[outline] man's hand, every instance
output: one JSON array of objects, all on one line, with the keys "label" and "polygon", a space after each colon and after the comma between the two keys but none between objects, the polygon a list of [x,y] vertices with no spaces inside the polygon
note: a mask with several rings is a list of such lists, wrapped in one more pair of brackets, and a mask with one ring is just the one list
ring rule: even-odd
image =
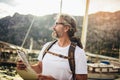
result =
[{"label": "man's hand", "polygon": [[40,74],[38,74],[38,80],[54,80],[56,79],[51,76],[48,76]]},{"label": "man's hand", "polygon": [[26,69],[26,65],[24,65],[24,63],[20,60],[18,61],[17,62],[17,69],[21,70],[25,70]]}]

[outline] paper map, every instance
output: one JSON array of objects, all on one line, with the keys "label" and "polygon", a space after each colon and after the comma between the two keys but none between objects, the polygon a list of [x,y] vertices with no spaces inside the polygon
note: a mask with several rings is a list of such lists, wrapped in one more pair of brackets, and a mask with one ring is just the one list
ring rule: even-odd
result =
[{"label": "paper map", "polygon": [[17,69],[18,74],[25,80],[37,80],[37,74],[31,67],[27,59],[27,56],[24,51],[17,50],[19,51],[17,51],[19,58],[20,56],[20,60],[22,60],[24,64],[25,64],[27,68],[24,70],[19,70]]}]

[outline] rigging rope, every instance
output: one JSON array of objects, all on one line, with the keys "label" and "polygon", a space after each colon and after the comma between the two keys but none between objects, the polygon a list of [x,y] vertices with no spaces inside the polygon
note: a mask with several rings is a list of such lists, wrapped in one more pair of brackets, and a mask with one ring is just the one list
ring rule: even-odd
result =
[{"label": "rigging rope", "polygon": [[[21,50],[22,49],[24,45],[29,33],[34,22],[34,18],[35,18],[34,16],[32,21],[26,34],[22,44],[21,46]],[[63,13],[62,12],[62,0],[61,0],[60,5],[60,13],[59,14]]]},{"label": "rigging rope", "polygon": [[26,34],[22,44],[21,46],[21,50],[22,49],[24,45],[29,33],[34,22],[35,18],[34,16],[32,20],[32,21]]}]

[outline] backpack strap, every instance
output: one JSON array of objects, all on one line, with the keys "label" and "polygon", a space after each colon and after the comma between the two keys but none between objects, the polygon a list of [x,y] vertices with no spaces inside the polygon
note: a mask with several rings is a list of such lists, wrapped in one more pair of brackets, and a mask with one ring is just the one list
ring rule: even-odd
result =
[{"label": "backpack strap", "polygon": [[43,54],[42,59],[43,59],[46,53],[52,46],[53,45],[58,41],[56,40],[55,40],[51,42],[44,51]]},{"label": "backpack strap", "polygon": [[[74,55],[75,51],[76,44],[72,42],[69,49],[68,56],[69,57],[71,58],[68,58],[70,68],[72,72],[72,76],[73,80],[76,80],[75,75],[75,58],[74,57],[75,53]],[[46,53],[47,51],[48,53],[48,50],[58,41],[56,40],[54,41],[52,41],[45,50],[44,50],[42,59],[43,59]]]},{"label": "backpack strap", "polygon": [[75,53],[74,55],[75,51],[76,44],[72,42],[70,46],[68,55],[70,58],[69,60],[68,58],[70,68],[72,72],[72,76],[73,80],[76,80],[75,75]]}]

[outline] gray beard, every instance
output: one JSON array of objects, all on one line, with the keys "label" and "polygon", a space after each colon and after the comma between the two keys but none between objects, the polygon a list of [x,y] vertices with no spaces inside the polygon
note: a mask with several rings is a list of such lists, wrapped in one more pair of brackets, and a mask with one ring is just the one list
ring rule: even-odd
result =
[{"label": "gray beard", "polygon": [[60,38],[63,34],[61,33],[56,32],[58,31],[53,31],[52,33],[52,37],[56,39]]},{"label": "gray beard", "polygon": [[57,39],[58,37],[58,35],[56,31],[53,31],[52,33],[52,37],[53,39]]}]

